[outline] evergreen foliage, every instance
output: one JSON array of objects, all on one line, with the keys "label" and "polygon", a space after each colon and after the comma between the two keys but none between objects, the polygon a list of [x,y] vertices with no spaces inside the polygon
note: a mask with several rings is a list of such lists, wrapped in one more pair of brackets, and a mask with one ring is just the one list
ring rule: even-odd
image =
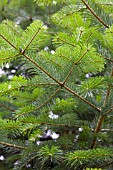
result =
[{"label": "evergreen foliage", "polygon": [[[74,1],[68,0],[60,0],[56,1],[50,0],[34,0],[35,4],[44,10],[51,6],[58,5],[59,9],[47,17],[47,25],[45,19],[32,19],[31,24],[24,30],[21,26],[10,20],[4,20],[0,25],[0,65],[18,60],[23,64],[23,68],[28,71],[31,75],[30,77],[21,76],[14,76],[11,80],[0,84],[0,105],[2,109],[0,115],[0,147],[5,151],[12,154],[6,160],[13,163],[17,161],[19,162],[12,167],[13,170],[20,170],[26,166],[31,165],[33,169],[48,170],[46,169],[59,170],[84,170],[105,168],[113,165],[113,104],[112,100],[113,96],[113,69],[112,65],[113,61],[112,57],[113,53],[113,26],[112,1],[96,0],[78,0]],[[2,9],[9,7],[22,6],[27,3],[33,5],[33,1],[26,0],[24,1],[4,1],[0,2]],[[57,134],[57,139],[53,136]]]}]

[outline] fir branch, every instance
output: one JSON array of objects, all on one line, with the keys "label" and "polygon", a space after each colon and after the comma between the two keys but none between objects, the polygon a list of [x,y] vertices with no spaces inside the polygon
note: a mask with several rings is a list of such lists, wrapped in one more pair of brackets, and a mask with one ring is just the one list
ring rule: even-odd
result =
[{"label": "fir branch", "polygon": [[[64,4],[70,8],[73,12],[72,12],[69,14],[65,16],[72,15],[77,12],[81,10],[78,8],[77,11],[73,11],[73,9],[69,6],[71,5],[69,5],[65,2],[63,2]],[[78,22],[77,24],[75,17],[74,19],[75,23],[78,28]],[[61,19],[65,18],[66,17],[62,17]],[[82,32],[81,33],[82,35]]]},{"label": "fir branch", "polygon": [[[22,52],[24,51],[21,51],[21,54],[31,62],[37,67],[41,70],[43,71],[41,72],[43,72],[56,82],[63,88],[63,87],[68,91],[73,94],[81,100],[85,102],[87,104],[92,107],[99,112],[102,110],[91,103],[80,96],[72,90],[66,86],[65,87],[64,82],[60,82],[56,79],[49,73],[39,65],[37,64],[39,63],[37,63],[33,60],[27,55]],[[88,52],[88,49],[87,50]]]},{"label": "fir branch", "polygon": [[20,32],[19,32],[12,27],[6,22],[4,24],[6,25],[11,29],[18,35],[21,36]]},{"label": "fir branch", "polygon": [[23,165],[19,167],[20,170],[27,164],[33,160],[38,157],[37,153],[35,156],[33,156],[23,163]]},{"label": "fir branch", "polygon": [[113,111],[113,105],[109,110],[104,113],[105,116]]},{"label": "fir branch", "polygon": [[[97,125],[94,131],[95,134],[98,134],[100,132],[102,124],[104,120],[106,115],[113,111],[113,105],[108,111],[102,114],[101,115],[98,120]],[[94,137],[92,143],[91,142],[91,147],[89,148],[93,149],[95,147],[97,139],[97,137]]]},{"label": "fir branch", "polygon": [[[62,0],[58,0],[58,2],[64,2],[65,6],[58,5],[56,9],[49,7],[48,10],[57,13],[53,16],[53,20],[58,25],[57,29],[52,21],[52,23],[45,22],[51,32],[51,29],[55,35],[56,31],[60,32],[53,38],[53,47],[50,40],[48,44],[49,50],[53,48],[56,49],[54,55],[50,55],[49,52],[40,51],[47,43],[51,33],[46,31],[41,20],[32,24],[24,31],[19,27],[15,28],[15,23],[11,22],[3,22],[3,30],[0,36],[2,44],[1,51],[1,61],[6,63],[8,61],[21,57],[23,61],[28,61],[24,68],[24,65],[21,71],[28,71],[28,80],[19,79],[18,77],[11,81],[2,84],[0,90],[1,95],[6,103],[1,102],[0,105],[2,109],[10,112],[15,112],[14,119],[17,121],[10,121],[8,114],[5,119],[1,119],[1,137],[0,146],[14,150],[22,154],[17,155],[19,164],[14,167],[14,169],[21,169],[27,165],[27,163],[32,163],[32,168],[46,169],[50,168],[50,164],[52,164],[51,168],[56,169],[64,169],[68,168],[77,169],[83,169],[93,167],[101,167],[107,163],[112,163],[112,151],[105,148],[111,145],[112,136],[110,136],[107,144],[105,143],[103,133],[104,131],[108,135],[112,133],[113,129],[110,123],[112,123],[112,115],[108,113],[113,112],[113,106],[111,106],[112,100],[111,92],[112,88],[112,78],[113,74],[112,61],[112,27],[106,32],[104,32],[112,22],[111,12],[111,8],[107,9],[109,14],[105,13],[103,8],[100,7],[98,2],[85,0],[75,2],[70,0],[68,4]],[[56,152],[52,152],[58,156],[53,160],[47,157],[52,157],[47,150],[42,150],[47,145],[53,146],[58,145],[62,148],[64,153],[61,157],[61,162],[59,162],[59,157]],[[50,130],[58,134],[60,139],[55,143],[51,137],[51,141],[46,143],[43,139],[43,136]],[[52,104],[52,114],[59,113],[58,119],[51,119],[47,112],[49,104]],[[96,125],[92,128],[91,124],[92,116],[89,109],[90,107],[93,112],[94,118],[99,111],[99,117]],[[92,149],[96,146],[97,138],[99,134],[102,142],[101,145],[100,149]],[[41,4],[53,4],[53,0],[40,0]],[[99,79],[98,76],[105,78],[108,77],[108,86]],[[30,137],[31,141],[27,147],[24,142],[24,141]],[[7,103],[9,94],[14,106]],[[17,139],[20,139],[24,145],[12,142]],[[31,142],[42,141],[42,145],[38,145],[31,143]],[[85,107],[83,108],[76,108],[77,104],[79,106],[83,103]],[[96,18],[98,30],[96,31],[94,24]],[[26,3],[22,3],[17,7],[25,7]],[[108,123],[104,129],[102,126],[104,121]],[[88,94],[89,99],[80,94]],[[59,99],[54,104],[54,100],[59,95]],[[87,150],[89,140],[91,149]],[[7,134],[12,140],[7,141]],[[33,16],[35,13],[35,6],[33,6]],[[46,151],[47,154],[43,154],[39,151]],[[81,82],[81,85],[75,84],[75,82]],[[28,19],[33,21],[34,16]],[[8,159],[13,162],[15,158]],[[101,105],[101,101],[104,101],[102,108]],[[19,46],[21,46],[22,50],[18,50]],[[39,51],[39,57],[35,54]],[[111,66],[111,78],[109,71]],[[82,152],[78,150],[79,145]],[[62,161],[64,161],[64,168],[62,165]],[[89,14],[84,13],[85,9]],[[109,55],[106,54],[109,49]],[[66,159],[69,161],[65,164]],[[25,15],[29,14],[25,11]],[[98,26],[98,22],[100,25],[100,29]],[[91,79],[94,75],[95,79]],[[87,117],[89,113],[91,117]],[[106,29],[101,29],[103,26]],[[101,57],[100,52],[103,56],[103,58]],[[3,81],[6,80],[3,76]],[[94,135],[91,139],[92,133]],[[107,120],[105,119],[108,114]],[[8,97],[4,98],[4,95]],[[105,61],[107,62],[105,66]]]},{"label": "fir branch", "polygon": [[[107,103],[108,99],[110,95],[111,90],[111,86],[112,85],[108,84],[108,88],[107,91],[104,102],[103,103],[104,108],[105,107]],[[113,67],[111,70],[111,76],[109,77],[113,77]]]},{"label": "fir branch", "polygon": [[32,42],[37,35],[41,29],[40,27],[36,33],[35,33],[30,41],[23,51],[24,54],[25,52]]},{"label": "fir branch", "polygon": [[10,111],[14,112],[15,110],[2,104],[0,104],[0,106],[5,108]]},{"label": "fir branch", "polygon": [[68,74],[63,82],[64,85],[68,79],[73,71],[76,65],[75,63],[72,68],[70,70]]},{"label": "fir branch", "polygon": [[[96,133],[97,134],[101,129],[102,124],[106,115],[110,113],[113,109],[113,107],[110,108],[112,109],[110,109],[105,113],[101,115],[99,119],[96,127],[94,133]],[[111,90],[111,86],[112,85],[108,84],[108,89],[106,94],[105,99],[103,103],[103,107],[105,107],[107,103],[108,99],[110,95]],[[91,147],[91,149],[95,147],[96,143],[97,137],[95,137],[92,142]],[[111,70],[111,77],[113,77],[113,67]]]},{"label": "fir branch", "polygon": [[[62,65],[48,57],[47,59],[51,62],[58,66],[58,67],[62,68]],[[43,55],[41,53],[40,57],[41,55],[43,56],[45,55]]]},{"label": "fir branch", "polygon": [[[94,133],[96,134],[100,131],[101,127],[102,124],[105,117],[105,116],[106,115],[102,114],[99,119],[96,127]],[[91,147],[89,148],[93,149],[95,147],[97,138],[98,137],[94,137],[93,142],[92,140]]]},{"label": "fir branch", "polygon": [[73,44],[63,40],[62,39],[58,37],[57,40],[63,41],[62,42],[72,46],[72,47],[76,47],[77,46]]},{"label": "fir branch", "polygon": [[79,61],[75,62],[73,66],[70,70],[63,83],[64,84],[65,84],[67,80],[73,71],[75,67],[83,58],[87,53],[89,50],[88,48],[78,60]]},{"label": "fir branch", "polygon": [[100,3],[100,5],[105,6],[103,5],[109,6],[107,5],[113,6],[113,2],[108,2],[110,3],[105,2],[104,3]]},{"label": "fir branch", "polygon": [[19,57],[19,54],[14,55],[16,56],[12,56],[4,58],[0,58],[1,61],[5,61],[9,59],[16,58],[14,57]]},{"label": "fir branch", "polygon": [[105,57],[103,58],[109,61],[113,62],[113,60],[110,58]]},{"label": "fir branch", "polygon": [[[76,13],[76,11],[69,13],[62,17],[61,16],[61,20],[67,17],[67,16],[74,15],[72,14]],[[74,19],[76,26],[78,26],[77,21],[76,23],[75,17]],[[68,5],[68,7],[69,7],[69,6]],[[70,8],[71,10],[71,7]]]},{"label": "fir branch", "polygon": [[[14,123],[13,125],[9,125],[9,126],[8,125],[6,127],[5,126],[4,127],[0,127],[1,131],[2,129],[9,129],[10,130],[10,129],[14,129],[15,130],[15,129],[19,129],[20,127],[19,125],[15,125]],[[13,120],[13,119],[9,118],[9,121],[10,121],[10,119]],[[8,121],[7,121],[8,122]],[[8,124],[8,123],[7,123]]]},{"label": "fir branch", "polygon": [[86,38],[86,42],[87,44],[90,39],[92,35],[92,32],[90,32],[90,33],[87,39]]},{"label": "fir branch", "polygon": [[19,146],[17,145],[4,142],[0,142],[0,144],[5,146],[14,148],[21,149],[26,149],[26,147]]},{"label": "fir branch", "polygon": [[99,22],[107,28],[109,28],[108,24],[107,26],[106,24],[103,20],[99,18],[99,17],[91,8],[85,1],[86,0],[82,0],[82,1],[90,12],[96,17],[94,18],[97,18]]},{"label": "fir branch", "polygon": [[[38,107],[33,110],[35,111],[46,105],[56,94],[60,91],[61,87],[59,87],[47,100]],[[27,114],[30,112],[25,112],[20,115],[17,115],[14,119]]]},{"label": "fir branch", "polygon": [[47,75],[49,76],[47,77],[49,77],[60,85],[61,83],[49,73],[44,69],[37,63],[28,56],[29,55],[24,54],[24,51],[22,49],[21,54],[26,58],[38,68]]},{"label": "fir branch", "polygon": [[58,66],[58,68],[59,66],[61,70],[62,66],[60,64],[49,58],[48,59],[49,61],[54,64]]},{"label": "fir branch", "polygon": [[[62,124],[58,123],[54,123],[42,122],[36,122],[28,121],[27,119],[27,122],[24,120],[20,120],[20,122],[24,123],[29,123],[39,125],[39,124],[42,125],[51,126],[55,127],[53,126],[58,127],[72,128],[71,127],[77,128],[81,128],[81,126],[75,125],[71,125],[60,123]],[[103,129],[103,131],[109,131],[109,129]],[[94,129],[92,129],[90,130],[94,131]],[[59,131],[59,133],[60,133],[60,132]]]},{"label": "fir branch", "polygon": [[[45,82],[41,83],[31,84],[29,84],[29,87],[33,87],[42,86],[46,87],[47,86],[59,86],[58,83],[53,83],[55,82],[51,83],[52,82],[48,83],[50,82]],[[28,85],[24,86],[21,87],[25,88],[23,87],[28,87]]]},{"label": "fir branch", "polygon": [[110,95],[111,90],[111,86],[112,85],[108,84],[108,88],[105,98],[103,105],[104,107],[107,103],[108,99]]},{"label": "fir branch", "polygon": [[63,87],[68,91],[81,100],[93,108],[99,112],[101,112],[101,109],[96,106],[95,105],[91,103],[87,100],[83,98],[75,92],[66,86],[64,85]]},{"label": "fir branch", "polygon": [[61,53],[60,56],[65,59],[74,64],[75,64],[73,60],[72,59],[62,55]]},{"label": "fir branch", "polygon": [[[39,85],[39,86],[44,85],[44,86],[47,85],[51,85],[49,86],[54,85],[59,85],[56,83],[50,83],[46,82],[44,83],[40,83],[36,84],[36,86]],[[35,85],[30,85],[33,86]]]},{"label": "fir branch", "polygon": [[59,87],[47,100],[42,104],[38,107],[35,109],[38,110],[39,109],[48,103],[56,94],[60,91],[61,87]]},{"label": "fir branch", "polygon": [[16,46],[15,46],[8,40],[2,35],[0,34],[1,37],[9,44],[15,49],[17,50]]},{"label": "fir branch", "polygon": [[113,132],[113,129],[101,129],[101,132]]}]

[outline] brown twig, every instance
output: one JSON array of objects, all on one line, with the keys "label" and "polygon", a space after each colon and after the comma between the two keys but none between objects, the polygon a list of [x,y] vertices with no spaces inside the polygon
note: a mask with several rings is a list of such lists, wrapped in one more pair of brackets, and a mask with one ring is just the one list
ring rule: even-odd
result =
[{"label": "brown twig", "polygon": [[9,44],[15,49],[17,50],[17,48],[8,40],[2,35],[0,34],[1,37]]},{"label": "brown twig", "polygon": [[15,110],[6,106],[2,104],[0,104],[0,106],[5,108],[10,111],[14,112]]},{"label": "brown twig", "polygon": [[32,63],[43,72],[49,77],[60,85],[61,83],[54,77],[44,69],[36,62],[31,58],[27,55],[22,52],[24,51],[21,51],[21,54]]},{"label": "brown twig", "polygon": [[91,8],[85,1],[86,0],[82,0],[82,1],[90,12],[96,17],[94,18],[97,18],[99,22],[107,28],[109,28],[108,24],[107,26],[106,24],[103,20],[99,18],[99,17]]},{"label": "brown twig", "polygon": [[[105,116],[113,110],[113,107],[110,108],[112,109],[109,109],[106,113],[102,114],[98,120],[98,122],[94,132],[96,135],[101,129],[101,127],[104,120]],[[111,86],[112,85],[108,84],[108,89],[103,103],[103,107],[105,107],[107,103],[108,99],[110,95],[111,90]],[[94,148],[96,144],[97,137],[94,137],[93,142],[92,140],[91,148]],[[111,69],[111,73],[110,77],[113,77],[113,68]]]},{"label": "brown twig", "polygon": [[85,99],[83,98],[75,92],[66,86],[64,84],[64,88],[78,98],[93,108],[99,112],[101,112],[101,109],[96,106]]},{"label": "brown twig", "polygon": [[[113,107],[110,108],[112,109],[110,109],[99,117],[96,128],[95,127],[94,133],[97,134],[101,129],[102,124],[106,115],[113,111]],[[89,148],[93,149],[95,147],[97,139],[97,137],[94,137],[92,143],[91,142],[91,147]]]},{"label": "brown twig", "polygon": [[35,33],[30,41],[23,51],[23,54],[25,52],[32,42],[37,35],[41,29],[42,28],[39,28],[36,33]]},{"label": "brown twig", "polygon": [[78,61],[74,63],[73,67],[71,68],[64,81],[63,84],[65,84],[67,80],[73,71],[75,67],[83,58],[87,53],[88,51],[87,49],[83,54],[78,60]]},{"label": "brown twig", "polygon": [[1,61],[5,61],[9,59],[13,59],[15,57],[19,57],[19,54],[16,54],[16,55],[3,58],[0,58]]},{"label": "brown twig", "polygon": [[[111,86],[108,82],[108,89],[106,94],[105,99],[103,103],[103,105],[104,107],[107,103],[108,99],[110,95],[111,90]],[[113,77],[113,67],[111,70],[111,76],[109,77]]]},{"label": "brown twig", "polygon": [[109,61],[113,62],[113,60],[110,58],[105,57],[103,58]]},{"label": "brown twig", "polygon": [[21,149],[26,149],[26,147],[19,146],[17,145],[4,142],[0,142],[0,144],[5,146],[14,148]]},{"label": "brown twig", "polygon": [[[100,131],[101,127],[102,124],[105,117],[105,115],[101,115],[99,119],[96,127],[94,131],[95,135],[96,134]],[[97,137],[94,137],[92,143],[91,142],[91,147],[89,148],[93,149],[94,148],[96,143]]]}]

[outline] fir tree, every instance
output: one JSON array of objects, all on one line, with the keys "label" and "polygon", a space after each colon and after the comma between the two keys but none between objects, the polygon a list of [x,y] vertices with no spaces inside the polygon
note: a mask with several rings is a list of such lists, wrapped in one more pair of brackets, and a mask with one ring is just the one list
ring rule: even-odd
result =
[{"label": "fir tree", "polygon": [[[35,4],[43,10],[59,5],[57,9],[53,14],[47,16],[47,20],[41,19],[30,18],[31,24],[24,30],[21,26],[10,20],[4,20],[0,25],[0,64],[9,63],[16,60],[21,61],[23,68],[29,72],[31,76],[14,76],[11,80],[0,84],[0,105],[3,110],[1,111],[0,124],[0,146],[3,150],[11,153],[6,161],[13,162],[18,161],[18,164],[14,164],[13,169],[20,170],[24,167],[30,164],[33,169],[48,170],[46,169],[59,170],[84,170],[104,168],[108,167],[113,164],[113,133],[113,104],[112,100],[113,90],[113,69],[112,65],[113,41],[113,14],[112,16],[113,5],[113,1],[97,0],[91,0],[87,1],[83,0],[59,0],[55,1],[51,0],[34,0]],[[0,2],[3,11],[8,3],[10,7],[15,7],[15,0]],[[34,3],[27,0],[22,2],[22,4],[26,3]]]}]

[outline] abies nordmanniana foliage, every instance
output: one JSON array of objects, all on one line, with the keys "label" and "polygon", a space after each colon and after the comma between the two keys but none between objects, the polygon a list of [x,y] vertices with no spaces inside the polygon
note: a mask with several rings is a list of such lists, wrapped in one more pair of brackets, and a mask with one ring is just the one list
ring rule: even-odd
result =
[{"label": "abies nordmanniana foliage", "polygon": [[8,1],[0,2],[2,9],[2,14],[9,6],[13,11],[13,7],[20,8],[23,2],[24,8],[26,3],[30,3],[35,12],[36,5],[41,10],[46,12],[46,9],[53,9],[51,13],[47,12],[45,18],[34,17],[30,18],[31,24],[24,30],[20,24],[8,19],[1,22],[0,27],[0,65],[16,61],[22,62],[22,69],[29,71],[31,76],[15,76],[10,80],[0,83],[0,146],[3,153],[7,152],[7,162],[12,162],[11,167],[15,170],[20,170],[29,165],[33,169],[45,170],[49,169],[56,170],[77,170],[110,168],[113,164],[113,75],[113,13],[113,2],[102,0],[55,0],[57,1],[50,0],[18,1]]}]

